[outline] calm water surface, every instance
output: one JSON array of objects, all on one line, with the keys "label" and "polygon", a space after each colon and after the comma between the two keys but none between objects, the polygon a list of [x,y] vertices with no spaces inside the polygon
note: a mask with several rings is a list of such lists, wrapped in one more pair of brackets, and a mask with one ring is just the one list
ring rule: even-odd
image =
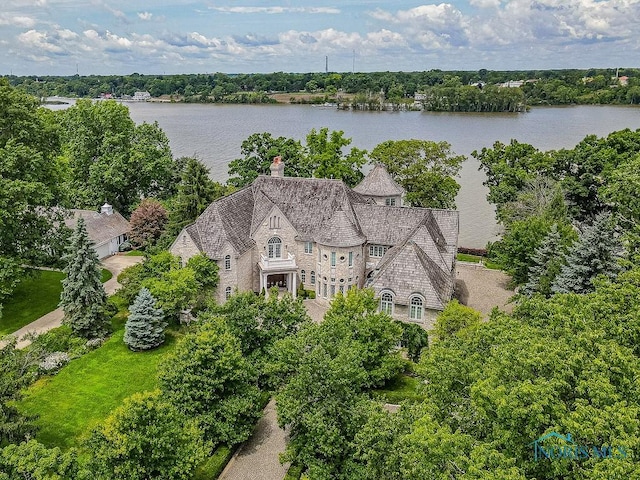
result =
[{"label": "calm water surface", "polygon": [[254,133],[268,132],[275,136],[282,136],[303,140],[312,128],[328,127],[332,130],[343,130],[347,138],[352,138],[352,146],[369,150],[385,140],[420,139],[449,142],[454,152],[468,157],[462,169],[459,181],[461,188],[456,201],[460,214],[460,245],[468,247],[484,247],[488,241],[494,241],[499,233],[494,216],[494,209],[486,200],[487,189],[482,185],[484,174],[478,170],[478,162],[469,155],[474,150],[489,147],[497,140],[507,142],[513,138],[545,150],[573,147],[589,133],[604,136],[613,131],[629,128],[634,129],[640,128],[640,109],[631,107],[591,106],[536,108],[525,114],[490,114],[407,112],[356,112],[307,106],[285,105],[237,105],[128,103],[132,117],[137,123],[157,121],[169,138],[174,156],[196,156],[210,168],[213,180],[223,181],[227,180],[227,163],[240,156],[241,142]]}]

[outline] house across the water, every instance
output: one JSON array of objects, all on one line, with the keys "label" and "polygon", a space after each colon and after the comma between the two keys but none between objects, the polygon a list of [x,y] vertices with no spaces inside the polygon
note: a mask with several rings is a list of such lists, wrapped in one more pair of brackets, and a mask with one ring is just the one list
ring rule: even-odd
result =
[{"label": "house across the water", "polygon": [[353,287],[374,289],[380,303],[380,309],[400,320],[415,322],[430,328],[437,313],[442,310],[453,294],[458,233],[458,212],[453,210],[429,209],[403,206],[404,191],[380,164],[375,166],[359,185],[352,189],[339,180],[285,177],[283,162],[277,156],[271,167],[271,176],[260,176],[250,185],[211,204],[193,224],[183,229],[171,247],[170,251],[184,262],[201,251],[218,262],[221,277],[216,299],[222,303],[236,290],[260,292],[275,286],[295,294],[300,285],[305,289],[315,291],[318,301],[330,301],[335,295]]}]

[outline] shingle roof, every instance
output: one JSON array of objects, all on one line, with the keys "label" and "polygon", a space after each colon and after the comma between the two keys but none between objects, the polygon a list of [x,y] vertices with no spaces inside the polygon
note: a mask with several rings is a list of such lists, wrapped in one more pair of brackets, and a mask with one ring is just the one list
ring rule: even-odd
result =
[{"label": "shingle roof", "polygon": [[343,210],[340,207],[334,214],[329,221],[324,223],[314,238],[314,241],[322,245],[336,247],[349,247],[361,245],[366,242],[366,238],[356,224],[355,226]]},{"label": "shingle roof", "polygon": [[74,229],[78,219],[83,217],[88,235],[93,244],[96,246],[103,244],[118,236],[126,234],[130,231],[130,226],[128,221],[119,213],[114,211],[111,215],[90,210],[71,209],[70,212],[72,216],[65,219],[65,225],[69,228]]},{"label": "shingle roof", "polygon": [[374,167],[365,177],[353,190],[360,194],[368,196],[385,197],[401,195],[405,194],[404,188],[397,183],[391,176],[384,165],[380,164],[376,164]]},{"label": "shingle roof", "polygon": [[454,278],[452,274],[458,235],[458,212],[449,210],[436,210],[421,208],[393,207],[376,205],[338,180],[260,176],[249,186],[211,204],[187,231],[199,247],[211,258],[221,259],[223,246],[229,241],[240,255],[255,245],[251,237],[273,208],[277,207],[297,231],[299,240],[315,242],[329,246],[344,247],[366,243],[393,246],[383,258],[372,278],[372,286],[393,285],[401,301],[408,301],[409,296],[417,291],[424,292],[427,308],[441,309],[451,294]]},{"label": "shingle roof", "polygon": [[410,241],[389,250],[375,271],[368,283],[369,286],[377,290],[392,288],[394,295],[394,302],[408,306],[410,297],[417,292],[421,293],[425,299],[425,307],[429,309],[442,310],[449,299],[453,290],[454,277],[443,269],[434,261],[414,242]]},{"label": "shingle roof", "polygon": [[359,230],[358,221],[351,205],[368,203],[367,199],[352,191],[340,180],[286,177],[277,177],[259,176],[252,185],[256,205],[253,222],[252,233],[264,219],[274,204],[278,207],[297,231],[301,240],[312,240],[332,217],[337,210],[342,209],[349,221]]},{"label": "shingle roof", "polygon": [[221,258],[223,248],[226,242],[230,242],[234,249],[241,255],[256,243],[250,237],[254,203],[251,187],[246,187],[213,203],[201,214],[193,225],[189,226],[187,230],[199,247],[211,258]]}]

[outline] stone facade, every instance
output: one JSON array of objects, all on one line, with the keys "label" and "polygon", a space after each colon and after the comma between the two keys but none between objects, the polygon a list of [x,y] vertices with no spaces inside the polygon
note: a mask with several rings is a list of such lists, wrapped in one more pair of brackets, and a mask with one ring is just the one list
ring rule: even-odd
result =
[{"label": "stone facade", "polygon": [[436,210],[388,205],[378,202],[373,196],[358,193],[359,188],[366,193],[377,186],[383,198],[394,196],[401,202],[403,194],[381,166],[377,166],[361,185],[352,190],[338,180],[283,177],[284,164],[278,159],[273,166],[271,176],[261,176],[251,185],[212,204],[194,223],[183,230],[171,247],[171,252],[181,257],[183,262],[201,252],[216,260],[220,269],[220,282],[215,299],[221,303],[235,290],[261,292],[274,286],[290,292],[295,296],[299,287],[314,291],[319,302],[328,302],[336,295],[353,287],[371,287],[381,299],[380,307],[399,320],[410,321],[429,327],[436,315],[450,299],[453,292],[455,261],[458,232],[458,213],[450,210]]}]

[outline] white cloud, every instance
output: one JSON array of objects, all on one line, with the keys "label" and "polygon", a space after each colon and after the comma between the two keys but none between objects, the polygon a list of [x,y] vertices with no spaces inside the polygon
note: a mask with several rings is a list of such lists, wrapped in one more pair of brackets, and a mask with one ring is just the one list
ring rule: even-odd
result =
[{"label": "white cloud", "polygon": [[225,13],[250,14],[273,14],[296,13],[319,14],[337,14],[342,13],[340,9],[332,7],[291,7],[275,6],[269,7],[247,6],[245,7],[209,7],[213,10]]},{"label": "white cloud", "polygon": [[471,6],[474,6],[480,8],[492,8],[499,7],[502,1],[498,0],[470,0],[469,2]]},{"label": "white cloud", "polygon": [[37,23],[35,19],[29,16],[21,15],[13,15],[5,13],[0,13],[0,25],[8,25],[25,28],[32,28]]},{"label": "white cloud", "polygon": [[152,19],[153,15],[153,13],[148,12],[144,11],[146,12],[138,12],[137,15],[141,20],[147,21]]}]

